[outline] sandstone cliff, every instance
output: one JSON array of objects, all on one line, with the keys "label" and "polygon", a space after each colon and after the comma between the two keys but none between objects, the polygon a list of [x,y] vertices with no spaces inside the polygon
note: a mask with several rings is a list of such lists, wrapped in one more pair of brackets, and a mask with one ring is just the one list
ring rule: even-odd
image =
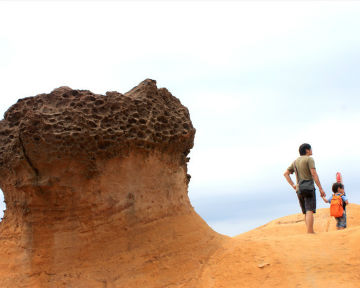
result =
[{"label": "sandstone cliff", "polygon": [[0,124],[0,186],[4,193],[7,206],[3,220],[0,224],[0,287],[81,287],[130,288],[134,287],[171,288],[305,287],[359,287],[360,242],[360,206],[352,203],[348,208],[348,230],[334,231],[335,224],[327,209],[319,210],[315,218],[316,235],[306,235],[303,215],[297,214],[275,220],[261,227],[233,238],[222,236],[212,230],[193,210],[186,192],[190,177],[187,173],[187,156],[193,145],[195,131],[186,108],[165,89],[158,89],[154,80],[146,80],[127,93],[109,92],[104,95],[97,95],[85,90],[74,90],[67,87],[58,88],[50,93],[22,99],[8,110]]}]

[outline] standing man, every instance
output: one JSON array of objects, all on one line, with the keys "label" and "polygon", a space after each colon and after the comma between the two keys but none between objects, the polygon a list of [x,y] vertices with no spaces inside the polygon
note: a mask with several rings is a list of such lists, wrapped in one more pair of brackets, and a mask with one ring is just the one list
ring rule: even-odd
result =
[{"label": "standing man", "polygon": [[304,196],[299,192],[298,185],[295,185],[290,176],[290,174],[294,173],[295,169],[294,165],[296,165],[296,168],[298,176],[297,182],[298,184],[299,179],[306,180],[313,180],[316,184],[319,189],[321,198],[326,195],[320,183],[318,175],[316,171],[314,159],[311,157],[312,153],[311,145],[304,143],[299,148],[300,157],[297,158],[287,169],[284,174],[284,176],[289,184],[290,184],[297,193],[297,194],[302,212],[305,216],[305,222],[307,229],[307,233],[314,233],[313,227],[314,221],[313,213],[316,213],[316,199],[315,190],[308,196]]}]

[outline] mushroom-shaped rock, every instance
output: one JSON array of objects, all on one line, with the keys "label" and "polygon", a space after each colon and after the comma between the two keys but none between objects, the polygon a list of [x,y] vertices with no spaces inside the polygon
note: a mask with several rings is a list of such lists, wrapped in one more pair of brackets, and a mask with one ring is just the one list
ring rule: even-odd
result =
[{"label": "mushroom-shaped rock", "polygon": [[109,92],[104,95],[98,95],[86,90],[74,90],[68,87],[61,87],[48,94],[42,94],[20,100],[8,110],[0,124],[0,186],[3,191],[7,207],[0,229],[0,287],[140,287],[165,287],[176,281],[193,285],[201,272],[201,265],[220,243],[223,238],[209,228],[205,222],[194,212],[187,194],[188,179],[187,168],[187,155],[193,145],[195,130],[191,122],[188,110],[166,88],[158,89],[154,80],[147,79],[127,93]]}]

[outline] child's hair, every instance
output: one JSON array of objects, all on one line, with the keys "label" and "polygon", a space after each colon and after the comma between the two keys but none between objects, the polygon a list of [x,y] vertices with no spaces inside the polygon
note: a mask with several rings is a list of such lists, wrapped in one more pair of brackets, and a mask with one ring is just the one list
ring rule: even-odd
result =
[{"label": "child's hair", "polygon": [[336,182],[336,184],[335,182],[332,186],[332,190],[335,194],[336,193],[338,192],[338,188],[339,188],[343,189],[344,187],[345,186],[341,183]]}]

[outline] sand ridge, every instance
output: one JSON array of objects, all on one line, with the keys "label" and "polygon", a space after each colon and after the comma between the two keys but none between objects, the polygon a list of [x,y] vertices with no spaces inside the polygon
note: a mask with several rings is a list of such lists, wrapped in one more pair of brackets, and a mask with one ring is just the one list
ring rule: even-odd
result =
[{"label": "sand ridge", "polygon": [[211,258],[202,276],[202,288],[217,287],[301,287],[359,287],[360,275],[360,205],[351,204],[347,207],[349,228],[341,231],[335,231],[335,220],[329,216],[329,209],[319,209],[315,217],[315,228],[316,234],[306,234],[304,221],[301,214],[290,215],[273,221],[256,229],[227,240],[223,245]]}]

